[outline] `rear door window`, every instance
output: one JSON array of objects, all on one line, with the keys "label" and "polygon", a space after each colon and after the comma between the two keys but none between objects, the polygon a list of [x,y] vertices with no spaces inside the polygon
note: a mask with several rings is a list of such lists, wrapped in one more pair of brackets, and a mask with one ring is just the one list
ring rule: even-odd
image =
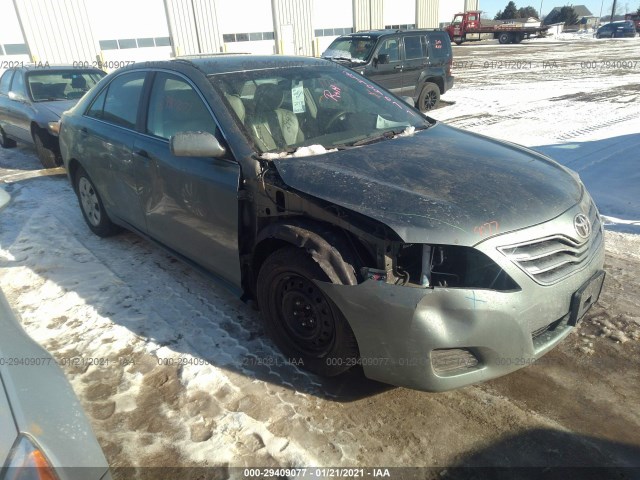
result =
[{"label": "rear door window", "polygon": [[410,36],[404,36],[405,59],[408,60],[424,58],[426,55],[425,46],[423,41],[421,41],[421,36],[414,35]]},{"label": "rear door window", "polygon": [[11,85],[10,91],[20,95],[26,99],[26,92],[24,78],[23,73],[19,72],[14,75],[13,81]]},{"label": "rear door window", "polygon": [[4,73],[0,79],[0,94],[7,95],[9,92],[9,90],[12,78],[15,71],[16,70],[9,70]]},{"label": "rear door window", "polygon": [[126,128],[134,129],[136,124],[137,115],[146,72],[133,72],[117,76],[94,101],[89,109],[86,113],[87,116],[100,119]]}]

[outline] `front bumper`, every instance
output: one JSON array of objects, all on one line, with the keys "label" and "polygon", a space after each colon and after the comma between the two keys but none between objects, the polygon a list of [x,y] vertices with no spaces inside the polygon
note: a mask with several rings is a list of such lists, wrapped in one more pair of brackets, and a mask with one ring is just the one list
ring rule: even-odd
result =
[{"label": "front bumper", "polygon": [[[496,261],[521,287],[520,291],[501,292],[492,290],[453,288],[413,288],[369,280],[354,286],[316,282],[344,314],[358,341],[361,364],[367,377],[383,382],[425,391],[445,391],[484,381],[504,375],[532,363],[566,337],[573,328],[569,323],[572,296],[604,266],[604,241],[595,244],[587,260],[567,278],[546,287],[537,283],[498,250],[499,246],[514,244],[527,239],[544,237],[550,233],[569,233],[576,213],[584,210],[584,202],[549,222],[516,232],[496,236],[482,242],[475,247]],[[477,364],[443,372],[434,367],[433,352],[442,349],[465,349],[477,359]]]}]

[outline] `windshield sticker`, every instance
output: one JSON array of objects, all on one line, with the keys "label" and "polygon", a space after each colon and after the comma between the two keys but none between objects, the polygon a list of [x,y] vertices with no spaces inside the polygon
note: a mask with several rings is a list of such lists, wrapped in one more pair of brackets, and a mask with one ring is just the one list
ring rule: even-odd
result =
[{"label": "windshield sticker", "polygon": [[303,84],[303,81],[300,81],[292,87],[291,92],[292,98],[293,112],[297,114],[298,113],[305,113],[306,109],[305,104]]},{"label": "windshield sticker", "polygon": [[334,85],[330,85],[329,90],[324,90],[324,97],[328,99],[330,99],[336,102],[340,101],[341,95],[341,90],[338,86]]}]

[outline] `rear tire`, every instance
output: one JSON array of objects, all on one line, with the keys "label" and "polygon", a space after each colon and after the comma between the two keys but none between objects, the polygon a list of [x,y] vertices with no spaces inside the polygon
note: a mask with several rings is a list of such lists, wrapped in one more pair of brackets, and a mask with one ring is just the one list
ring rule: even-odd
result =
[{"label": "rear tire", "polygon": [[7,137],[6,134],[2,128],[0,128],[0,146],[3,148],[7,149],[16,147],[16,141]]},{"label": "rear tire", "polygon": [[359,355],[356,339],[346,320],[335,304],[317,287],[313,280],[329,281],[327,276],[313,259],[302,249],[294,247],[285,247],[275,252],[265,260],[259,272],[257,282],[257,294],[259,306],[263,316],[267,332],[289,361],[294,361],[305,369],[322,376],[335,376],[345,372],[357,363]]},{"label": "rear tire", "polygon": [[440,101],[440,91],[439,87],[435,83],[428,82],[424,84],[419,97],[417,105],[419,110],[422,112],[426,112],[438,108]]},{"label": "rear tire", "polygon": [[501,33],[498,38],[500,44],[507,44],[511,42],[511,34],[507,33]]},{"label": "rear tire", "polygon": [[100,196],[93,183],[86,172],[82,167],[78,167],[74,179],[74,186],[85,221],[93,233],[101,237],[106,237],[111,236],[119,232],[120,228],[116,225],[112,223],[105,210]]},{"label": "rear tire", "polygon": [[47,134],[37,130],[33,132],[33,138],[39,160],[45,169],[54,168],[62,164],[62,160],[60,154],[56,151],[57,149],[50,144],[54,141],[49,138]]}]

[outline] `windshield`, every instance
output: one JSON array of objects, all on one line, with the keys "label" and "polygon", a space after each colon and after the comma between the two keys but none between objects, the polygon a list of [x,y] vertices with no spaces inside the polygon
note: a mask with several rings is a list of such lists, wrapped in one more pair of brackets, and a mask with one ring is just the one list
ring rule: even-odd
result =
[{"label": "windshield", "polygon": [[376,43],[375,39],[368,36],[352,36],[348,37],[341,37],[334,40],[328,48],[322,55],[325,58],[340,58],[363,62],[367,61]]},{"label": "windshield", "polygon": [[27,80],[29,94],[34,101],[46,101],[79,99],[99,81],[106,73],[94,70],[77,70],[61,71],[43,70],[28,73]]},{"label": "windshield", "polygon": [[462,23],[463,17],[462,15],[456,15],[453,20],[452,25],[459,25]]},{"label": "windshield", "polygon": [[345,148],[391,137],[397,134],[427,127],[431,125],[427,119],[416,110],[388,92],[350,70],[338,65],[324,66],[318,67],[305,67],[236,72],[209,76],[211,82],[226,100],[228,108],[232,111],[249,141],[254,144],[259,152],[293,152],[302,146],[320,145],[326,149]]}]

